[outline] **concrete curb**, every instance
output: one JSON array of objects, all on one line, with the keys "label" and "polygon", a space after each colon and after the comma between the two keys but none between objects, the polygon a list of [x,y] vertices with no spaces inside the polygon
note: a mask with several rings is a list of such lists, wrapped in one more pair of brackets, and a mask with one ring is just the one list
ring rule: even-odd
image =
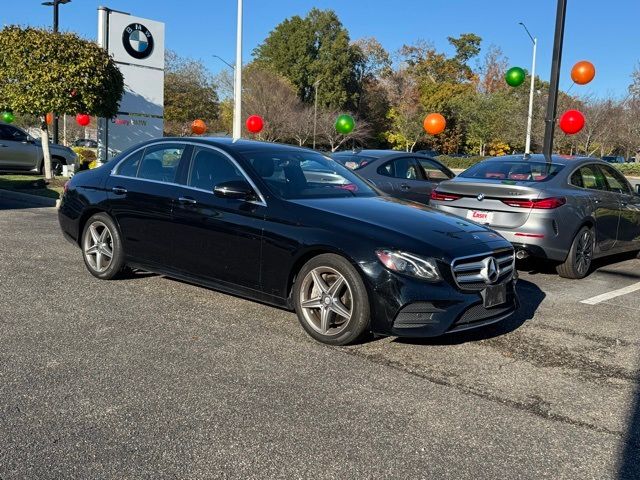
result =
[{"label": "concrete curb", "polygon": [[0,189],[0,198],[4,198],[8,199],[22,202],[30,204],[34,206],[43,207],[58,207],[61,200],[57,199],[51,198],[34,195],[8,190]]}]

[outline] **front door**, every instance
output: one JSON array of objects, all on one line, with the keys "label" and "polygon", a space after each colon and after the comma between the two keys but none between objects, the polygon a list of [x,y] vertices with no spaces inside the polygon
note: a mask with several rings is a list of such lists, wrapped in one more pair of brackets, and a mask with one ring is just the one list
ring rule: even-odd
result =
[{"label": "front door", "polygon": [[40,149],[33,142],[24,131],[10,125],[1,124],[0,127],[0,168],[27,170],[31,170],[37,167],[40,153]]},{"label": "front door", "polygon": [[136,152],[118,166],[117,170],[109,176],[106,183],[111,211],[119,226],[121,231],[125,253],[130,260],[165,267],[173,267],[173,238],[172,211],[173,201],[179,194],[178,183],[182,174],[181,160],[188,157],[188,152],[192,150],[183,143],[167,142],[152,145]]},{"label": "front door", "polygon": [[185,273],[203,278],[227,282],[250,288],[258,288],[260,282],[261,241],[265,210],[264,203],[216,197],[213,192],[214,186],[227,181],[246,180],[245,174],[234,160],[225,153],[212,147],[196,147],[193,154],[186,185],[178,190],[173,206],[174,252],[178,269]]}]

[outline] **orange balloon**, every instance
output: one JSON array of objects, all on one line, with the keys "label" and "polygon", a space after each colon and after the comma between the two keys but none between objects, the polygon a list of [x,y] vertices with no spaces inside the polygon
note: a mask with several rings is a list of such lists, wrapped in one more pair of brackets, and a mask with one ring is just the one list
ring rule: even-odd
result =
[{"label": "orange balloon", "polygon": [[445,130],[446,126],[446,120],[441,114],[437,113],[431,113],[424,118],[423,126],[426,132],[432,135],[436,135],[441,133]]},{"label": "orange balloon", "polygon": [[571,71],[571,78],[576,84],[583,85],[587,84],[592,81],[596,73],[594,65],[590,62],[586,61],[580,61],[574,65]]},{"label": "orange balloon", "polygon": [[51,125],[53,122],[54,116],[53,118],[53,113],[47,113],[46,116],[46,121],[47,125]]},{"label": "orange balloon", "polygon": [[195,135],[200,135],[204,134],[207,130],[207,127],[204,121],[200,119],[197,119],[192,122],[191,127],[192,133],[197,134]]}]

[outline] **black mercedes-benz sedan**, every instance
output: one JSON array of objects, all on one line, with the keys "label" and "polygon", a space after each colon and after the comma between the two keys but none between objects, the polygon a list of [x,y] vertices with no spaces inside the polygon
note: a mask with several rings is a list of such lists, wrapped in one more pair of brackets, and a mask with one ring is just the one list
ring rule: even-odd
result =
[{"label": "black mercedes-benz sedan", "polygon": [[506,318],[517,309],[513,247],[498,234],[478,224],[414,203],[408,203],[382,195],[349,170],[315,151],[286,145],[219,138],[165,138],[142,143],[99,168],[77,174],[67,183],[59,211],[59,222],[66,237],[80,247],[86,267],[96,277],[110,280],[129,268],[154,272],[295,311],[303,327],[312,337],[326,344],[341,345],[353,342],[367,332],[405,336],[435,336],[485,325]]}]

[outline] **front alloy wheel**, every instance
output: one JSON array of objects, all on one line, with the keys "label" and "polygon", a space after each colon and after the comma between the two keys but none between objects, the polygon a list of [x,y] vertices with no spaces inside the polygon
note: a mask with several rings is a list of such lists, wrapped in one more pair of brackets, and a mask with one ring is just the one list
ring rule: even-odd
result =
[{"label": "front alloy wheel", "polygon": [[324,254],[311,259],[299,272],[294,288],[294,301],[299,320],[305,330],[313,337],[321,342],[333,345],[343,345],[356,341],[369,327],[369,303],[366,290],[359,273],[346,259],[337,255]]}]

